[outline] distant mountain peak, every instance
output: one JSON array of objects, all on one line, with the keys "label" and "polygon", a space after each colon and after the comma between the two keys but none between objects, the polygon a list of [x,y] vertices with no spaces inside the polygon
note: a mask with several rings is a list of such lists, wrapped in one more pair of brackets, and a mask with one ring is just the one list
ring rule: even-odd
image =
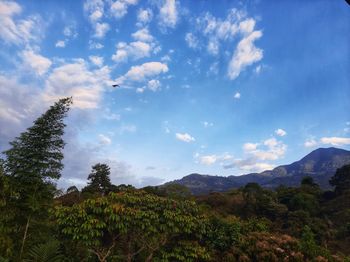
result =
[{"label": "distant mountain peak", "polygon": [[214,191],[226,191],[232,188],[240,187],[250,182],[254,182],[258,183],[264,187],[273,188],[280,185],[293,186],[299,186],[301,179],[305,176],[312,176],[316,182],[324,189],[330,188],[329,180],[335,173],[336,169],[350,163],[350,151],[333,147],[327,148],[319,148],[314,150],[298,161],[291,163],[293,164],[279,166],[273,169],[259,173],[254,173],[238,176],[233,176],[225,177],[221,176],[203,175],[197,173],[193,173],[184,177],[181,179],[166,183],[168,184],[175,183],[186,186],[195,194],[202,194]]}]

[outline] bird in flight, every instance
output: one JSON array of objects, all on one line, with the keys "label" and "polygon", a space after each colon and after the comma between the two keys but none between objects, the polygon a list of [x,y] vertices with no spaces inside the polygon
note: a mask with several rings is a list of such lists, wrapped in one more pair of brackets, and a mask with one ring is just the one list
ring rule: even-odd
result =
[{"label": "bird in flight", "polygon": [[120,87],[120,85],[118,84],[114,84],[111,86],[116,87]]}]

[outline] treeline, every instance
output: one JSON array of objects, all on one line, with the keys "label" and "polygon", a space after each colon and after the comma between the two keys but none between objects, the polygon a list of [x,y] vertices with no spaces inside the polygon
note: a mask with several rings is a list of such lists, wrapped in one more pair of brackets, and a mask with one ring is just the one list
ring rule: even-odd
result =
[{"label": "treeline", "polygon": [[4,159],[0,161],[0,261],[184,261],[349,261],[350,247],[350,165],[339,168],[330,182],[336,190],[324,192],[310,177],[305,177],[298,188],[280,187],[274,191],[261,188],[258,184],[251,183],[242,188],[223,193],[213,193],[202,196],[192,196],[187,188],[176,184],[158,187],[148,187],[141,189],[136,189],[130,185],[113,185],[110,180],[110,169],[108,165],[99,163],[93,166],[90,174],[87,174],[88,185],[80,190],[73,185],[64,193],[57,190],[55,182],[59,177],[62,169],[63,149],[64,119],[72,103],[72,98],[66,98],[58,101],[29,128],[13,141],[9,150],[4,152]]}]

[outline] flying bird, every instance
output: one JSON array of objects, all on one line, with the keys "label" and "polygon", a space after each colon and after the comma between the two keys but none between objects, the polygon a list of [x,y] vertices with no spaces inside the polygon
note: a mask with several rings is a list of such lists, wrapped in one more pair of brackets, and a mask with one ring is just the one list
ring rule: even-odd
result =
[{"label": "flying bird", "polygon": [[112,85],[115,89],[115,87],[120,87],[120,85],[118,84],[114,84]]}]

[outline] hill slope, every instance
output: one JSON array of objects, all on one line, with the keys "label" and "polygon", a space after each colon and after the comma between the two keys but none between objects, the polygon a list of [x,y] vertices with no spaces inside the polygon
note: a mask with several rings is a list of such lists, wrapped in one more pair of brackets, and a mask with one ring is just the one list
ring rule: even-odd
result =
[{"label": "hill slope", "polygon": [[250,182],[255,182],[266,188],[274,188],[280,185],[293,186],[299,186],[301,179],[305,176],[310,176],[324,189],[329,189],[330,187],[328,181],[334,174],[337,168],[339,168],[346,164],[350,164],[350,151],[349,151],[332,147],[330,148],[320,148],[313,151],[300,160],[288,165],[282,165],[270,170],[259,173],[254,173],[238,176],[230,176],[226,177],[195,174],[191,174],[180,179],[167,183],[168,184],[180,184],[189,188],[193,194],[202,194],[214,191],[226,191],[232,188],[236,188],[244,185]]}]

